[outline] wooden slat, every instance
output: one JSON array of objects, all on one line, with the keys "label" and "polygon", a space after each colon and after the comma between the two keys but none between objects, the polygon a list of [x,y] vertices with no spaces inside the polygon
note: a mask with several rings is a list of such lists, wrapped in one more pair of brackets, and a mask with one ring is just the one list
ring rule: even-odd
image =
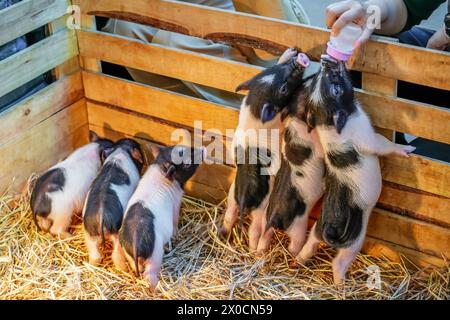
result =
[{"label": "wooden slat", "polygon": [[83,98],[77,102],[52,116],[39,124],[24,132],[8,143],[0,147],[0,157],[2,160],[2,169],[0,172],[0,193],[6,190],[15,191],[19,191],[22,186],[31,173],[40,171],[46,169],[65,157],[76,148],[88,142],[88,132],[86,106]]},{"label": "wooden slat", "polygon": [[[63,78],[64,76],[72,74],[80,69],[79,58],[78,56],[74,56],[62,64],[56,67],[53,71],[54,78],[58,80]],[[58,32],[67,28],[67,22],[69,15],[67,14],[55,20],[48,24],[48,30],[50,34],[54,34]]]},{"label": "wooden slat", "polygon": [[39,42],[30,47],[25,49],[14,55],[0,61],[0,84],[0,97],[6,94],[36,77],[59,65],[78,54],[75,32],[67,30],[63,30]]},{"label": "wooden slat", "polygon": [[[214,57],[203,54],[196,54],[189,51],[165,47],[155,44],[146,44],[141,41],[104,33],[96,32],[77,31],[80,50],[80,55],[84,57],[89,57],[142,70],[196,83],[233,92],[243,79],[247,80],[263,69],[256,67],[250,65],[228,60]],[[101,47],[97,43],[102,43]]]},{"label": "wooden slat", "polygon": [[[296,46],[306,52],[313,58],[318,59],[325,50],[325,46],[329,39],[329,31],[324,29],[258,16],[227,11],[209,7],[184,3],[177,1],[156,1],[139,0],[124,2],[120,0],[100,0],[96,1],[80,0],[82,12],[90,14],[121,19],[150,25],[182,33],[214,40],[225,40],[271,51],[281,53],[285,48]],[[425,85],[447,90],[450,90],[450,83],[447,76],[450,72],[450,54],[443,52],[435,51],[373,38],[355,56],[355,62],[350,62],[355,70],[377,74],[387,77]],[[202,17],[197,19],[192,17]]]},{"label": "wooden slat", "polygon": [[[118,107],[101,104],[94,101],[88,100],[87,103],[89,118],[89,123],[93,124],[100,127],[112,128],[117,131],[165,145],[182,144],[194,144],[194,139],[198,139],[203,146],[208,146],[211,142],[206,139],[201,133],[194,132],[192,127],[182,127],[174,123],[155,118],[139,113]],[[222,150],[215,150],[215,154],[211,156],[218,161],[226,159],[224,153],[227,152],[231,155],[231,139],[219,135],[220,140],[216,142],[222,146]],[[173,134],[176,130],[181,135]]]},{"label": "wooden slat", "polygon": [[16,4],[1,11],[0,14],[0,46],[52,21],[62,16],[66,13],[67,8],[70,4],[70,0],[24,0]]},{"label": "wooden slat", "polygon": [[408,248],[417,250],[438,257],[445,256],[448,260],[450,257],[450,229],[406,217],[400,216],[381,209],[375,209],[371,216],[367,231],[367,235],[380,239],[401,245]]},{"label": "wooden slat", "polygon": [[[382,225],[389,222],[388,228],[377,228],[374,232],[374,227],[369,228],[370,235],[367,236],[363,248],[363,252],[378,256],[383,255],[394,261],[400,261],[400,254],[406,255],[408,259],[420,266],[425,266],[431,264],[440,266],[444,265],[444,260],[419,251],[386,241],[377,239],[377,237],[383,236],[396,228],[396,216],[384,211],[372,214],[371,225],[375,224]],[[213,203],[219,203],[225,199],[228,189],[234,177],[234,168],[222,165],[216,165],[210,166],[202,165],[196,174],[186,186],[186,190],[187,194],[204,200]],[[94,131],[100,135],[115,140],[124,137],[133,137],[141,144],[148,158],[151,159],[150,151],[149,147],[152,143],[147,140],[139,138],[103,127],[90,124],[90,130]],[[406,226],[404,221],[400,225],[402,230],[409,239],[405,242],[410,245],[415,242],[414,238],[424,232],[435,231],[430,223],[415,229],[414,225],[416,221],[410,219],[406,219]],[[430,233],[423,240],[419,237],[419,245],[427,245],[432,246],[436,245],[436,234]],[[442,237],[444,237],[444,242],[438,246],[438,249],[433,248],[433,254],[437,250],[445,249],[445,241],[449,242],[450,232],[448,229],[443,229]],[[440,228],[437,232],[438,239],[441,239],[439,235],[441,230]],[[391,236],[388,238],[396,240],[394,232],[394,237]],[[314,220],[318,213],[312,218]],[[427,246],[425,250],[430,250]]]},{"label": "wooden slat", "polygon": [[81,73],[77,72],[64,79],[53,83],[37,93],[31,96],[19,104],[0,113],[0,146],[6,142],[11,140],[22,133],[26,130],[43,121],[52,115],[81,99],[84,95]]},{"label": "wooden slat", "polygon": [[450,164],[437,160],[433,160],[423,156],[412,155],[408,158],[406,158],[395,156],[389,156],[381,158],[382,164],[382,175],[384,180],[413,188],[446,197],[450,197],[450,190],[449,186],[450,178]]},{"label": "wooden slat", "polygon": [[362,252],[374,256],[383,256],[387,258],[391,261],[398,262],[404,262],[407,266],[411,263],[416,266],[424,268],[428,267],[431,265],[435,266],[440,267],[448,266],[448,262],[441,258],[436,257],[414,250],[389,242],[379,239],[374,238],[367,235],[362,248]]},{"label": "wooden slat", "polygon": [[[120,106],[124,108],[162,119],[166,119],[179,124],[192,127],[195,121],[201,120],[205,129],[210,128],[215,128],[221,130],[226,136],[226,129],[235,129],[238,121],[238,113],[236,109],[203,100],[174,93],[161,89],[101,74],[87,72],[83,72],[83,81],[85,89],[86,98],[112,105]],[[120,94],[111,94],[114,92],[120,92]]]},{"label": "wooden slat", "polygon": [[[397,80],[395,79],[383,77],[375,74],[366,73],[362,73],[362,89],[366,90],[366,91],[380,94],[384,96],[392,98],[397,96]],[[392,130],[381,128],[376,128],[377,132],[381,134],[391,141],[394,141],[394,133]]]},{"label": "wooden slat", "polygon": [[[102,33],[94,33],[82,31],[78,33],[80,50],[80,54],[89,57],[96,57],[102,60],[180,79],[232,92],[238,85],[262,70],[258,67],[205,55],[195,54],[188,51],[164,47],[152,44],[145,44],[139,41]],[[367,112],[371,115],[374,125],[382,128],[404,132],[425,138],[450,144],[450,128],[447,124],[450,120],[450,112],[445,109],[397,98],[389,98],[379,94],[356,90],[358,99],[362,101]],[[214,118],[213,109],[210,118]]]},{"label": "wooden slat", "polygon": [[437,224],[450,228],[450,198],[440,196],[405,187],[400,185],[385,182],[383,188],[379,201],[379,206],[393,212],[431,222]]},{"label": "wooden slat", "polygon": [[374,93],[369,93],[356,89],[356,97],[363,105],[365,110],[369,115],[374,125],[383,128],[400,132],[412,134],[417,136],[450,144],[450,127],[445,124],[450,123],[450,111],[447,109],[400,98],[393,98],[387,97]]}]

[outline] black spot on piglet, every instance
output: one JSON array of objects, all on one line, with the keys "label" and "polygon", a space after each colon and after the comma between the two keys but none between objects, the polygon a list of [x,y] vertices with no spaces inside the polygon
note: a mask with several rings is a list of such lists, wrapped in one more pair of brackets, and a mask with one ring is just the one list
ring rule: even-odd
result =
[{"label": "black spot on piglet", "polygon": [[344,151],[341,151],[333,149],[327,153],[328,160],[329,160],[331,165],[337,168],[342,168],[340,169],[346,168],[352,166],[358,165],[358,164],[360,160],[360,156],[353,146],[351,146]]},{"label": "black spot on piglet", "polygon": [[65,182],[65,178],[64,169],[60,168],[56,168],[46,172],[40,177],[37,180],[33,189],[30,201],[30,205],[33,213],[33,218],[35,222],[37,227],[39,228],[36,219],[37,216],[46,217],[50,214],[52,205],[51,204],[51,200],[48,196],[48,194],[57,191],[62,191],[64,187]]},{"label": "black spot on piglet", "polygon": [[155,244],[154,215],[151,210],[145,207],[141,202],[137,202],[130,207],[127,212],[121,230],[120,228],[119,236],[120,242],[125,251],[131,256],[132,256],[135,262],[136,274],[140,273],[138,264],[139,258],[146,260],[152,256]]},{"label": "black spot on piglet", "polygon": [[354,203],[354,188],[337,179],[335,175],[328,173],[326,179],[327,191],[322,206],[322,211],[316,226],[316,235],[332,247],[337,248],[349,246],[360,234],[362,230],[363,209]]}]

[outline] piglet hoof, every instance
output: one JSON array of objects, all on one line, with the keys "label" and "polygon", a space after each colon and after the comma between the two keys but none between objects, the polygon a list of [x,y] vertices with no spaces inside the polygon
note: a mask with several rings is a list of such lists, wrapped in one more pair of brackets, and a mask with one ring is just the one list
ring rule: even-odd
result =
[{"label": "piglet hoof", "polygon": [[152,291],[155,291],[159,281],[159,275],[155,273],[151,272],[147,273],[144,273],[144,278],[149,284]]},{"label": "piglet hoof", "polygon": [[344,283],[345,279],[345,276],[343,276],[339,274],[334,273],[333,275],[334,285],[336,286],[340,286]]},{"label": "piglet hoof", "polygon": [[414,152],[416,149],[416,147],[408,145],[399,145],[399,146],[397,149],[396,154],[398,154],[400,156],[408,158],[412,152]]},{"label": "piglet hoof", "polygon": [[289,262],[289,268],[292,269],[296,269],[300,268],[301,264],[300,266],[300,263],[295,259]]},{"label": "piglet hoof", "polygon": [[66,231],[62,232],[61,232],[57,234],[58,237],[63,240],[70,238],[73,236],[72,234]]},{"label": "piglet hoof", "polygon": [[305,265],[308,259],[307,259],[301,256],[303,255],[299,254],[295,259],[295,260],[298,265],[298,266],[303,265]]},{"label": "piglet hoof", "polygon": [[218,236],[222,239],[226,239],[228,236],[230,232],[227,228],[223,227],[219,228],[218,232]]},{"label": "piglet hoof", "polygon": [[95,257],[93,258],[89,258],[89,264],[94,265],[92,266],[97,266],[101,264],[102,258],[103,257]]},{"label": "piglet hoof", "polygon": [[297,50],[296,50],[292,48],[288,48],[282,55],[279,59],[278,61],[279,65],[280,63],[284,63],[291,59],[292,58],[297,55]]}]

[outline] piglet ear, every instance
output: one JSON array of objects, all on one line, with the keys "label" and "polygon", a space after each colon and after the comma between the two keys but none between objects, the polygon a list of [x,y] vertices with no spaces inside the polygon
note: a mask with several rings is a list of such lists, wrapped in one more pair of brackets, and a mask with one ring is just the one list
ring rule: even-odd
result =
[{"label": "piglet ear", "polygon": [[334,125],[336,129],[338,134],[340,134],[345,126],[348,119],[348,112],[344,110],[338,110],[334,116],[333,117]]},{"label": "piglet ear", "polygon": [[238,86],[235,90],[235,92],[238,92],[244,90],[249,90],[250,82],[251,84],[252,79],[251,79],[249,80],[248,80]]},{"label": "piglet ear", "polygon": [[94,142],[98,140],[99,138],[97,134],[93,131],[89,131],[89,138],[90,142]]},{"label": "piglet ear", "polygon": [[141,151],[137,148],[133,148],[131,154],[132,157],[141,164],[142,164],[143,166],[144,162]]},{"label": "piglet ear", "polygon": [[150,145],[150,149],[152,154],[155,159],[156,159],[159,154],[161,150],[161,148],[157,146],[153,145]]},{"label": "piglet ear", "polygon": [[176,167],[174,165],[170,165],[166,172],[165,173],[165,177],[170,180],[173,180],[174,175],[176,171]]},{"label": "piglet ear", "polygon": [[105,148],[101,153],[101,162],[104,163],[109,156],[113,153],[114,149],[115,148],[109,147],[111,148]]},{"label": "piglet ear", "polygon": [[265,103],[261,111],[261,121],[264,123],[273,120],[276,116],[276,111],[273,105],[269,103]]}]

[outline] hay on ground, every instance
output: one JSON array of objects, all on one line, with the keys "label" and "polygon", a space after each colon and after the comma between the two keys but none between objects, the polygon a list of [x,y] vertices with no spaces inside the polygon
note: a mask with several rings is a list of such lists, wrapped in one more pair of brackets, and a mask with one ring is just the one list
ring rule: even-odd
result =
[{"label": "hay on ground", "polygon": [[[255,257],[247,252],[247,235],[244,229],[241,239],[234,233],[228,241],[217,237],[217,227],[222,217],[223,205],[215,206],[188,197],[184,197],[178,235],[173,240],[164,257],[161,279],[156,292],[152,293],[144,279],[138,279],[131,273],[120,272],[113,267],[109,253],[105,257],[103,266],[95,267],[87,263],[87,253],[84,247],[81,224],[74,226],[74,236],[66,240],[56,240],[49,235],[38,232],[33,222],[29,206],[29,191],[18,196],[4,195],[0,197],[0,299],[239,299],[449,299],[450,268],[407,269],[404,264],[390,262],[386,259],[360,254],[350,269],[345,285],[337,287],[333,285],[331,262],[335,252],[329,248],[320,248],[319,252],[306,266],[292,267],[292,260],[284,245],[287,239],[277,232],[271,251],[263,257]],[[368,271],[373,266],[379,266],[382,286],[370,289],[367,285]]]}]

